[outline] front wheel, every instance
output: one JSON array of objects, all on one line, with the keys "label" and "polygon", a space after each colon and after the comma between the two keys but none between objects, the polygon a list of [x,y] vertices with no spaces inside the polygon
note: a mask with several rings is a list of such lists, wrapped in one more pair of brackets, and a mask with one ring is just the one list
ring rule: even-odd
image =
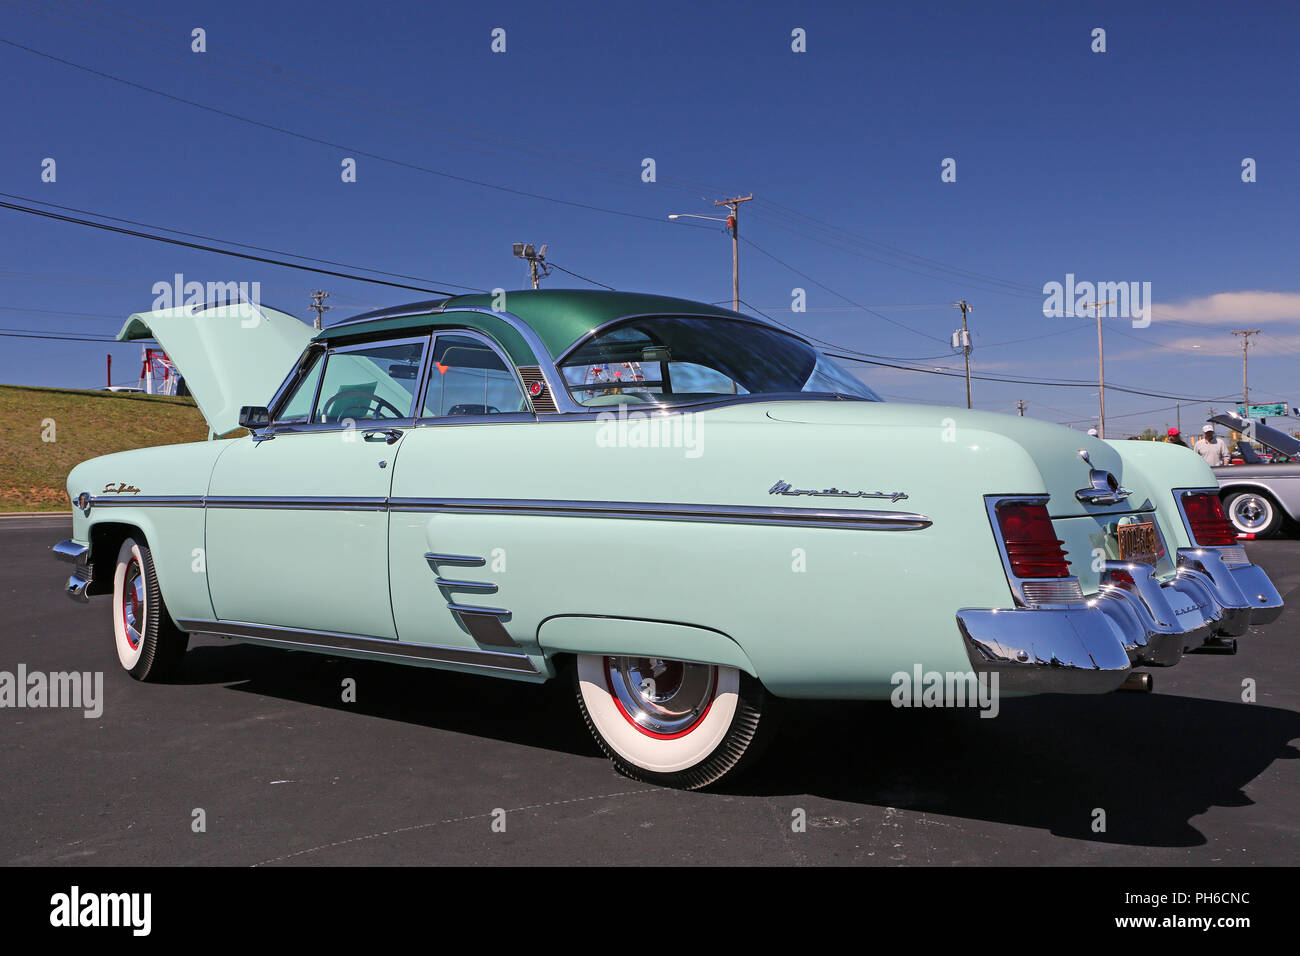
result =
[{"label": "front wheel", "polygon": [[158,584],[151,552],[145,543],[128,537],[120,548],[113,580],[113,619],[116,648],[120,664],[132,677],[142,681],[161,681],[176,670],[188,644],[188,635],[176,627],[166,607]]},{"label": "front wheel", "polygon": [[1229,494],[1224,501],[1224,509],[1230,521],[1238,532],[1263,537],[1270,535],[1280,527],[1282,517],[1276,505],[1268,496],[1252,491]]},{"label": "front wheel", "polygon": [[736,771],[756,756],[774,723],[773,700],[758,681],[735,668],[654,658],[578,655],[574,673],[579,707],[598,744],[623,775],[644,782],[688,790],[703,788]]}]

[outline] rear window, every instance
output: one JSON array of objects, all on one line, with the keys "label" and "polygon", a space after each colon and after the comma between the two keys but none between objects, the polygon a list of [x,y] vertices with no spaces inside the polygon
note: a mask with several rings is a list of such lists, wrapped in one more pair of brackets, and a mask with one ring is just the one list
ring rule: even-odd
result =
[{"label": "rear window", "polygon": [[820,395],[880,402],[880,397],[858,378],[797,337],[755,322],[719,317],[659,316],[632,319],[603,331],[565,356],[559,368],[576,403],[590,407],[614,404],[680,404],[710,400],[735,395]]}]

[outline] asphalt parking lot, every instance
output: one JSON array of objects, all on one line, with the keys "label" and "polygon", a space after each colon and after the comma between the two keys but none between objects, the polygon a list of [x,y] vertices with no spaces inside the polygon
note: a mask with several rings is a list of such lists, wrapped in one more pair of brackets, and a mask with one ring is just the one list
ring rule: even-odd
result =
[{"label": "asphalt parking lot", "polygon": [[[1296,739],[1300,737],[1300,540],[1251,541],[1246,547],[1288,600],[1279,622],[1242,638],[1237,656],[1195,654],[1173,669],[1157,670],[1155,693],[1008,700],[993,721],[969,711],[895,710],[887,704],[798,704],[759,767],[720,792],[684,793],[646,787],[617,776],[590,739],[565,685],[535,686],[204,640],[193,641],[177,683],[145,686],[130,679],[116,664],[105,596],[80,606],[62,596],[68,566],[54,560],[48,548],[70,532],[62,518],[1,518],[0,523],[0,671],[103,671],[105,709],[97,720],[70,709],[1,709],[0,861],[7,865],[680,864],[1091,864],[1095,865],[1294,864],[1300,844],[1294,809],[1300,805]],[[343,704],[339,687],[346,676],[357,680],[357,702]],[[1106,832],[1092,832],[1097,808],[1105,810]],[[806,832],[791,831],[797,809],[807,816]],[[1254,703],[1241,700],[1247,678],[1257,687]],[[194,832],[195,810],[202,810],[206,832]]]}]

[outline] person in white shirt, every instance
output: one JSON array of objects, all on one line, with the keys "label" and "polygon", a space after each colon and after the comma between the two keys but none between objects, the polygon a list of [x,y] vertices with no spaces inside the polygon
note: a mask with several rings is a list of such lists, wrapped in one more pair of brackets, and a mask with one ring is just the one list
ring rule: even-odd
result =
[{"label": "person in white shirt", "polygon": [[1215,467],[1230,464],[1230,453],[1226,442],[1221,438],[1217,438],[1212,424],[1207,423],[1204,427],[1202,437],[1196,441],[1194,449],[1211,467]]}]

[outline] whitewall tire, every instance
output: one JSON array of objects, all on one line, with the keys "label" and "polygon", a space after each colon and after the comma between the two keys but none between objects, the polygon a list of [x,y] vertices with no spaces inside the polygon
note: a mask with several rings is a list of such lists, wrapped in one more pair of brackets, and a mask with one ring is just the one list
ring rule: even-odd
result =
[{"label": "whitewall tire", "polygon": [[734,668],[653,658],[578,655],[574,672],[579,707],[598,744],[621,773],[636,780],[684,789],[699,789],[735,772],[758,752],[773,722],[772,699],[758,681]]},{"label": "whitewall tire", "polygon": [[1252,491],[1228,494],[1224,501],[1224,510],[1230,521],[1238,532],[1264,537],[1273,534],[1281,524],[1281,515],[1277,506],[1267,495]]},{"label": "whitewall tire", "polygon": [[143,540],[128,537],[122,544],[118,554],[113,580],[113,625],[117,656],[123,668],[134,678],[144,681],[162,680],[176,670],[188,644],[188,635],[177,628],[171,618],[160,591],[150,550]]}]

